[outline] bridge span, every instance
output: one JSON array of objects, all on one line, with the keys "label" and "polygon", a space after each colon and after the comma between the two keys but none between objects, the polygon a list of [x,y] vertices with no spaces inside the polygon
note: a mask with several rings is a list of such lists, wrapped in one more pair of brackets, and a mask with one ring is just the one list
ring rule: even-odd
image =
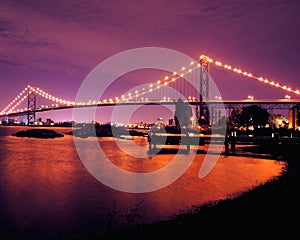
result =
[{"label": "bridge span", "polygon": [[[148,84],[143,83],[136,87],[126,92],[121,96],[114,96],[109,99],[93,99],[83,102],[76,102],[57,97],[43,90],[38,87],[29,85],[23,90],[0,112],[0,118],[5,118],[26,115],[28,124],[36,123],[36,113],[40,112],[53,111],[64,109],[94,107],[122,106],[139,105],[175,105],[179,98],[195,106],[197,119],[209,119],[207,108],[234,110],[234,109],[252,105],[259,105],[260,107],[271,111],[275,109],[282,110],[288,110],[296,107],[300,103],[300,99],[292,99],[289,95],[285,95],[285,99],[254,99],[253,97],[249,99],[232,100],[215,98],[211,100],[210,89],[210,71],[211,65],[215,66],[247,78],[251,80],[255,80],[268,86],[280,89],[290,94],[300,95],[300,90],[279,83],[279,82],[256,76],[253,74],[212,59],[206,55],[201,55],[198,61],[193,61],[176,72],[171,73],[163,78],[152,83]],[[38,95],[44,100],[52,102],[51,106],[47,105],[38,106],[36,99]],[[27,102],[26,107],[20,108],[21,104]]]}]

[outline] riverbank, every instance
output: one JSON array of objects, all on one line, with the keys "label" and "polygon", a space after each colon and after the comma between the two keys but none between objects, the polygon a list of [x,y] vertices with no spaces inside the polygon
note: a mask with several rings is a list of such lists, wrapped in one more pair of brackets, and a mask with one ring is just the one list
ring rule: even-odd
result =
[{"label": "riverbank", "polygon": [[288,163],[287,171],[277,179],[269,182],[250,191],[237,198],[220,201],[216,204],[202,207],[192,213],[183,214],[177,218],[169,221],[155,223],[145,226],[140,226],[129,229],[123,229],[118,231],[102,233],[99,236],[85,239],[115,239],[119,238],[126,239],[165,239],[167,237],[183,238],[188,239],[206,237],[210,238],[214,237],[243,238],[248,238],[252,237],[259,238],[267,237],[269,239],[273,237],[283,237],[287,239],[294,237],[298,230],[295,225],[299,214],[298,211],[299,198],[297,192],[299,188],[297,184],[299,180],[299,145],[281,146],[269,149],[252,146],[245,149],[254,153],[270,153],[281,160],[286,160]]}]

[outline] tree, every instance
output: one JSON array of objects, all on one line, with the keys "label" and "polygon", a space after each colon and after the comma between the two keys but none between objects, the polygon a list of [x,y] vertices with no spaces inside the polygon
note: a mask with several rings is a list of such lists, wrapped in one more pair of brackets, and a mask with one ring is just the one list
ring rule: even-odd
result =
[{"label": "tree", "polygon": [[241,122],[240,118],[241,120],[242,112],[242,108],[238,107],[238,108],[233,109],[230,115],[230,124],[233,126],[239,125],[240,121]]},{"label": "tree", "polygon": [[239,122],[239,125],[242,126],[252,126],[256,127],[260,126],[264,126],[268,123],[270,115],[268,111],[265,109],[264,109],[257,105],[253,105],[251,106],[243,107]]},{"label": "tree", "polygon": [[175,115],[174,120],[175,118],[175,124],[177,128],[184,127],[184,126],[187,127],[191,125],[191,117],[193,116],[191,106],[189,105],[190,104],[182,101],[184,100],[180,99],[179,99],[175,106]]}]

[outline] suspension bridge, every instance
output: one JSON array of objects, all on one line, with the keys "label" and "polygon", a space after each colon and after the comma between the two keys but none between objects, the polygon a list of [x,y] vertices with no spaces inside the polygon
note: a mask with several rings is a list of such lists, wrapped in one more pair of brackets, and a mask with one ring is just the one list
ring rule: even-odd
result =
[{"label": "suspension bridge", "polygon": [[[136,87],[131,91],[119,96],[115,96],[108,99],[92,99],[86,102],[77,102],[59,97],[49,93],[39,87],[28,85],[0,112],[0,119],[7,119],[19,116],[26,116],[28,126],[36,124],[36,113],[41,112],[73,108],[114,106],[119,105],[146,105],[164,104],[162,105],[175,104],[180,99],[190,104],[195,106],[197,119],[203,119],[209,121],[216,121],[216,119],[209,119],[209,110],[224,108],[229,111],[239,107],[254,105],[258,105],[265,109],[271,110],[276,109],[290,109],[294,108],[300,103],[300,99],[291,99],[287,94],[285,99],[267,99],[263,100],[255,99],[249,95],[248,99],[236,100],[228,100],[218,97],[210,98],[209,93],[209,87],[210,67],[214,66],[239,75],[282,90],[289,94],[300,95],[300,90],[284,85],[280,83],[260,76],[256,76],[251,73],[213,59],[205,55],[201,55],[197,61],[192,61],[177,71],[169,74],[161,79],[142,87]],[[37,96],[50,101],[51,105],[38,105]],[[187,77],[191,80],[186,81]],[[21,108],[25,103],[25,107]],[[220,116],[215,117],[220,119]]]}]

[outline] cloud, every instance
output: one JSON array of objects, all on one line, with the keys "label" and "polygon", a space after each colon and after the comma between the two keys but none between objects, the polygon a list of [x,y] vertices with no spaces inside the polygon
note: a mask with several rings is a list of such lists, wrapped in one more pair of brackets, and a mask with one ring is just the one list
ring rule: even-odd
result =
[{"label": "cloud", "polygon": [[296,13],[299,6],[298,1],[289,1],[289,4],[279,1],[265,1],[255,0],[251,1],[237,0],[211,1],[207,0],[175,1],[166,0],[162,1],[83,1],[33,0],[29,1],[12,0],[1,3],[0,30],[1,67],[12,66],[56,72],[66,72],[73,74],[78,71],[87,72],[104,59],[122,51],[137,47],[150,46],[155,46],[171,48],[195,57],[205,52],[226,59],[233,59],[241,64],[248,64],[247,60],[252,58],[255,63],[254,68],[259,67],[256,58],[276,59],[280,54],[283,50],[285,55],[292,55],[295,60],[298,47],[299,38],[298,29],[299,17]]}]

